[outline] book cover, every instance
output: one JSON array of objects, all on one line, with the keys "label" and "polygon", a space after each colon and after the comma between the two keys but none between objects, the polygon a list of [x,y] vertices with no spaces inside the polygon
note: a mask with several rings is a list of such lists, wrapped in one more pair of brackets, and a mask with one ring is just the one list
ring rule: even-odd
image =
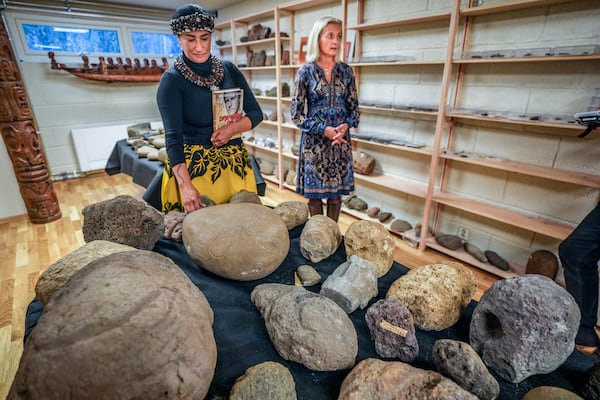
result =
[{"label": "book cover", "polygon": [[212,92],[213,122],[213,130],[216,130],[242,118],[243,114],[243,90],[240,88],[233,88],[229,89],[216,90]]}]

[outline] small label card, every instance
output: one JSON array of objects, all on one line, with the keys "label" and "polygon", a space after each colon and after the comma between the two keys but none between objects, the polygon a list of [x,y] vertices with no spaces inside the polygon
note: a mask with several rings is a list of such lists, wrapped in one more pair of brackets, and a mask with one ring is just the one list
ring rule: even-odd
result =
[{"label": "small label card", "polygon": [[393,325],[385,320],[380,321],[380,327],[383,329],[404,337],[407,335],[408,331],[400,327]]}]

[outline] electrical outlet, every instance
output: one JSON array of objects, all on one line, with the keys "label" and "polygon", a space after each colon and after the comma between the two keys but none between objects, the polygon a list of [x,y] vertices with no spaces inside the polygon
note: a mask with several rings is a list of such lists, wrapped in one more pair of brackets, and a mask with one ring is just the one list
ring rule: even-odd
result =
[{"label": "electrical outlet", "polygon": [[458,228],[458,237],[464,241],[468,241],[470,234],[470,230],[462,226]]}]

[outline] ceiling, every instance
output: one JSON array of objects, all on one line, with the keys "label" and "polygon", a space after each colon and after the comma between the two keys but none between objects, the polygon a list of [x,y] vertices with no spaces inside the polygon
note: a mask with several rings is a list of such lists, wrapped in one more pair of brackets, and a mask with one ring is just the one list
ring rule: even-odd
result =
[{"label": "ceiling", "polygon": [[197,1],[191,0],[113,0],[110,2],[114,3],[138,6],[145,6],[155,8],[174,10],[181,5],[191,3],[196,3],[208,9],[221,9],[234,4],[238,4],[243,2],[243,0],[201,0]]}]

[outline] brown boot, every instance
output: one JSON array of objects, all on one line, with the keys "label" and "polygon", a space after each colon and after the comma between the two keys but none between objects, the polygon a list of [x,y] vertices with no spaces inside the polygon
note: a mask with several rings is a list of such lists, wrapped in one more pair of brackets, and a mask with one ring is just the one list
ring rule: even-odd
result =
[{"label": "brown boot", "polygon": [[339,198],[331,198],[327,200],[327,216],[337,222],[340,214],[341,206],[341,199]]},{"label": "brown boot", "polygon": [[309,199],[308,204],[309,209],[310,213],[311,216],[318,215],[322,215],[323,213],[323,204],[321,199]]}]

